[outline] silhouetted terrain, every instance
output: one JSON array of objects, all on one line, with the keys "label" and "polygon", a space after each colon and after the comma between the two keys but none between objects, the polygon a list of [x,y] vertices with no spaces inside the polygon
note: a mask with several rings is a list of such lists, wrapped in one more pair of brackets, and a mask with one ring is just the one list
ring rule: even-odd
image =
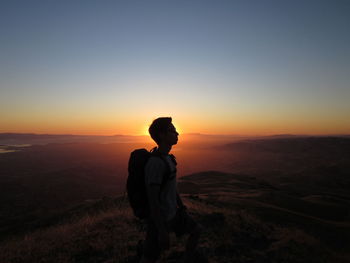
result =
[{"label": "silhouetted terrain", "polygon": [[[229,143],[225,140],[190,140],[176,146],[174,151],[179,162],[179,188],[192,214],[206,229],[201,245],[200,250],[209,257],[210,262],[350,262],[349,248],[350,234],[350,139],[343,137],[307,137],[277,136],[277,138],[246,139]],[[151,148],[153,144],[135,142],[110,144],[90,143],[72,143],[25,146],[18,151],[0,154],[0,238],[0,262],[135,262],[136,243],[144,235],[137,230],[138,221],[134,219],[123,194],[127,170],[127,161],[131,150],[142,147]],[[182,240],[179,245],[172,248],[161,262],[173,262],[180,257]]]},{"label": "silhouetted terrain", "polygon": [[64,135],[58,134],[57,135],[53,134],[42,134],[20,133],[0,133],[0,144],[8,145],[15,144],[13,145],[24,144],[38,144],[61,143],[70,143],[74,142],[75,143],[79,142],[106,143],[126,142],[129,141],[135,142],[144,140],[146,136],[136,136],[114,135],[110,136],[88,135],[72,135],[68,134]]}]

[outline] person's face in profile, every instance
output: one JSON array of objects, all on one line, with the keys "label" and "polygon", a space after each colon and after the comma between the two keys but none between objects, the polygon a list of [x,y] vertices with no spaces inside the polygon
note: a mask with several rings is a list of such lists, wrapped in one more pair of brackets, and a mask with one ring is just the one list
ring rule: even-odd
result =
[{"label": "person's face in profile", "polygon": [[169,145],[176,145],[178,141],[178,137],[179,133],[176,130],[175,126],[172,124],[171,123],[167,131],[164,135],[164,142]]}]

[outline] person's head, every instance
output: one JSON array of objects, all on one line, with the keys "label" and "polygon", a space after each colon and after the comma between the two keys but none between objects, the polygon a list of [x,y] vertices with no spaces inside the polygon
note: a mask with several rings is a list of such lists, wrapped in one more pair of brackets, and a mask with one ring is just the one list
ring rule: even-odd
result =
[{"label": "person's head", "polygon": [[151,137],[158,145],[163,144],[169,145],[169,146],[177,144],[178,138],[178,134],[175,127],[172,123],[172,118],[170,117],[161,117],[156,119],[152,122],[152,123],[149,128],[149,133]]}]

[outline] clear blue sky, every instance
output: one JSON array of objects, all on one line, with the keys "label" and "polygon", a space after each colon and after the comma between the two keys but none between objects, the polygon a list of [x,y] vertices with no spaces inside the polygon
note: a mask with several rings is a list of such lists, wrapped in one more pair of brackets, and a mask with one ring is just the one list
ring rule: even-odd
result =
[{"label": "clear blue sky", "polygon": [[277,133],[350,133],[350,1],[344,1],[129,1],[14,1],[1,1],[0,15],[0,132],[43,132],[101,134],[125,133],[138,134],[155,116],[170,115],[176,119],[184,132],[266,134]]}]

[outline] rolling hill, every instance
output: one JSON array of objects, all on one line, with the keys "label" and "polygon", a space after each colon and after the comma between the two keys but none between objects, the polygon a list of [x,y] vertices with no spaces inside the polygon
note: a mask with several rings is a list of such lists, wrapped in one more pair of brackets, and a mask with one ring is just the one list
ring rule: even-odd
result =
[{"label": "rolling hill", "polygon": [[[349,220],[349,198],[345,196],[316,195],[308,191],[301,195],[295,195],[293,188],[289,191],[264,180],[237,174],[231,174],[214,171],[207,171],[183,177],[179,180],[179,188],[190,213],[205,229],[198,250],[212,262],[349,262],[350,227]],[[58,214],[36,226],[32,231],[24,235],[19,235],[0,244],[0,262],[137,262],[136,252],[139,240],[143,239],[142,222],[133,217],[125,196],[87,201]],[[177,243],[172,235],[172,248],[162,257],[161,262],[176,262],[180,259],[185,240],[181,238]]]}]

